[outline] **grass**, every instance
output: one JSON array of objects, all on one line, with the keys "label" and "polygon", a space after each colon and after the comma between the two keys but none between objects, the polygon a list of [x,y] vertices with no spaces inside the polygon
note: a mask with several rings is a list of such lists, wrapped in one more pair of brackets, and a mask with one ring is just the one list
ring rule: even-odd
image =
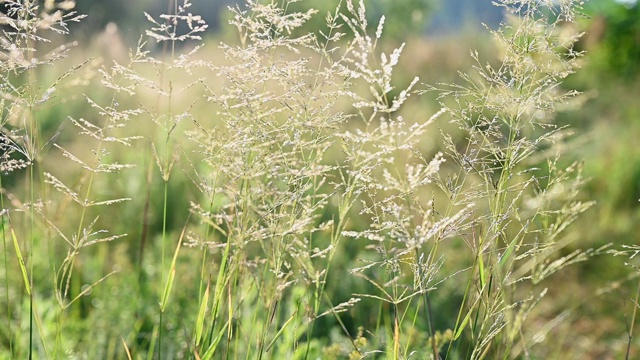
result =
[{"label": "grass", "polygon": [[[551,9],[535,1],[500,1],[510,17],[500,29],[489,30],[501,54],[497,60],[472,51],[471,66],[454,83],[430,85],[413,76],[396,76],[405,44],[390,49],[383,43],[384,19],[369,25],[363,3],[346,0],[328,14],[289,10],[289,2],[251,2],[231,10],[231,26],[238,30],[238,41],[222,43],[216,51],[202,37],[207,28],[201,18],[189,12],[190,1],[170,2],[168,14],[159,17],[143,14],[151,25],[125,63],[80,59],[74,67],[61,63],[74,46],[54,47],[48,42],[68,35],[67,22],[84,20],[72,11],[72,2],[4,1],[9,10],[3,21],[8,27],[3,36],[1,165],[4,299],[0,344],[3,358],[271,358],[495,359],[581,357],[571,346],[572,329],[563,326],[576,307],[555,308],[553,297],[563,284],[552,279],[570,273],[575,263],[588,263],[612,253],[633,262],[636,246],[576,245],[580,233],[574,224],[594,203],[582,197],[584,163],[564,160],[569,131],[557,118],[580,94],[561,85],[579,67],[583,54],[573,48],[581,35],[570,26],[579,17],[580,4],[571,0]],[[616,354],[632,359],[635,306],[630,315],[626,344]],[[305,23],[318,17],[327,19],[324,29],[307,29]],[[437,109],[413,99],[427,98]]]}]

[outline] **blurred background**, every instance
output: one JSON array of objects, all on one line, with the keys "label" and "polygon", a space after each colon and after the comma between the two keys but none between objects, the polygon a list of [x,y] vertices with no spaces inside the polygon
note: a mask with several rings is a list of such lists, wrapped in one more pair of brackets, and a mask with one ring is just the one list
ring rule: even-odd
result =
[{"label": "blurred background", "polygon": [[[492,4],[492,0],[366,0],[367,12],[370,19],[378,19],[384,13],[389,24],[386,30],[387,36],[402,37],[419,34],[426,36],[442,36],[472,32],[481,28],[482,22],[494,28],[503,18],[503,11]],[[154,16],[168,11],[168,2],[163,0],[140,0],[136,1],[114,0],[108,2],[97,0],[76,1],[76,11],[89,16],[80,26],[85,30],[84,35],[89,36],[105,29],[106,25],[111,22],[117,24],[123,33],[136,39],[142,31],[147,28],[141,15],[144,11]],[[619,22],[625,17],[633,18],[637,0],[592,0],[586,2],[585,8],[588,14],[608,21]],[[203,16],[210,28],[211,32],[218,32],[225,21],[225,10],[230,6],[236,6],[243,2],[238,0],[212,0],[200,1],[194,0],[189,12]],[[304,0],[304,6],[328,11],[333,5],[333,1],[313,0]],[[631,21],[628,25],[631,32],[633,26]]]},{"label": "blurred background", "polygon": [[[502,11],[487,0],[366,0],[367,14],[371,20],[378,19],[384,13],[387,20],[386,36],[401,38],[417,34],[429,36],[455,34],[480,28],[481,21],[491,26],[497,25],[502,18]],[[155,15],[167,12],[168,2],[163,0],[141,0],[137,1],[117,0],[106,2],[98,0],[77,1],[76,9],[81,13],[90,15],[80,26],[85,30],[85,35],[90,36],[105,29],[108,23],[116,23],[123,33],[137,40],[138,34],[147,27],[140,14],[144,12]],[[236,6],[243,2],[236,0],[209,0],[205,1],[192,1],[190,12],[203,16],[212,32],[219,32],[225,21],[225,10],[230,6]],[[326,11],[331,10],[334,2],[319,0],[305,0],[303,6]]]},{"label": "blurred background", "polygon": [[[567,145],[567,160],[585,160],[584,174],[591,179],[583,193],[583,199],[597,201],[596,205],[580,217],[573,229],[579,239],[572,246],[583,249],[597,247],[611,242],[616,246],[640,244],[640,9],[636,1],[592,0],[584,4],[585,18],[578,24],[585,34],[579,43],[579,49],[587,51],[582,70],[565,81],[564,87],[584,92],[579,102],[559,115],[559,123],[571,126],[576,135]],[[457,82],[457,71],[465,71],[473,65],[469,50],[478,49],[483,61],[494,62],[496,54],[489,32],[482,27],[496,28],[503,18],[502,10],[492,5],[492,0],[365,0],[371,25],[375,28],[382,13],[387,17],[383,48],[393,48],[403,41],[407,44],[396,73],[401,83],[418,75],[424,83]],[[574,309],[570,342],[585,359],[615,359],[625,351],[638,278],[622,257],[601,256],[572,267],[553,278],[561,291],[549,293],[558,307]],[[77,12],[89,15],[80,24],[71,24],[71,35],[80,45],[73,51],[108,61],[125,58],[130,48],[134,48],[149,25],[143,15],[143,11],[155,16],[167,12],[168,0],[77,0]],[[204,42],[235,41],[235,29],[224,26],[228,19],[227,6],[237,6],[236,0],[194,0],[189,12],[203,16],[210,27]],[[404,109],[409,114],[431,114],[438,110],[437,101],[428,95]],[[174,229],[179,228],[188,212],[184,200],[171,199],[171,212],[184,215],[171,216]],[[316,8],[324,13],[333,7],[333,2],[324,0],[306,0],[297,5]],[[130,257],[131,251],[123,247],[115,250]],[[446,306],[447,300],[445,293],[438,303]],[[308,26],[313,29],[314,21],[323,21],[323,17],[317,17]],[[180,197],[180,183],[176,182],[176,195]],[[56,119],[56,109],[52,109],[49,118]],[[125,212],[135,218],[136,209]],[[157,233],[161,229],[157,226],[149,231]]]}]

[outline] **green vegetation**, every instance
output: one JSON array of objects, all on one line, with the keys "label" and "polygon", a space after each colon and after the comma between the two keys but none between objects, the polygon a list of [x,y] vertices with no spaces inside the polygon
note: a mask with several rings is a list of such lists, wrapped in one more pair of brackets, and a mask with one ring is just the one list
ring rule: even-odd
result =
[{"label": "green vegetation", "polygon": [[[90,44],[76,44],[69,24],[88,20],[74,11],[73,1],[5,1],[0,69],[0,197],[3,256],[0,271],[0,358],[176,359],[472,359],[635,358],[640,344],[634,337],[638,309],[637,233],[640,172],[634,162],[635,136],[624,118],[635,118],[633,82],[604,81],[611,73],[635,74],[633,59],[624,59],[624,70],[606,68],[600,60],[612,55],[611,40],[581,40],[581,2],[568,0],[550,8],[534,0],[501,0],[507,16],[505,23],[470,50],[420,40],[394,48],[400,33],[417,24],[390,24],[393,40],[385,43],[385,0],[369,14],[363,1],[342,0],[318,12],[297,1],[250,1],[228,15],[235,38],[215,45],[204,19],[193,13],[190,1],[170,1],[167,15],[139,14],[149,23],[146,33],[128,55],[116,29],[110,27]],[[583,46],[598,54],[584,65]],[[584,119],[612,118],[606,125]],[[607,105],[608,98],[618,98],[616,106]]]}]

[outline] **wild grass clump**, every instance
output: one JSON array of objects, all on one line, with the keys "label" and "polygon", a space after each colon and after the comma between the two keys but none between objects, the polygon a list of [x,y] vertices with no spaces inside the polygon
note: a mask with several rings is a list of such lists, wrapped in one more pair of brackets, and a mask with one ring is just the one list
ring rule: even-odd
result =
[{"label": "wild grass clump", "polygon": [[[403,85],[393,77],[405,44],[389,52],[380,51],[384,16],[371,34],[363,2],[340,1],[328,15],[313,10],[288,11],[292,0],[281,3],[252,1],[231,9],[231,25],[238,30],[238,42],[219,44],[220,59],[210,59],[201,36],[207,28],[202,18],[189,12],[191,1],[172,2],[170,14],[145,16],[151,27],[124,64],[79,63],[50,84],[43,84],[37,67],[63,58],[68,46],[37,56],[46,29],[65,34],[67,21],[80,21],[70,1],[37,3],[5,1],[10,10],[3,19],[13,30],[3,32],[1,173],[6,317],[3,345],[11,357],[170,358],[402,358],[460,359],[552,357],[560,355],[539,344],[567,314],[535,313],[547,292],[547,278],[571,265],[602,253],[603,249],[567,250],[575,240],[566,229],[593,203],[580,200],[579,191],[585,182],[580,163],[565,164],[560,156],[567,131],[554,118],[579,93],[561,88],[562,81],[576,70],[582,55],[573,48],[580,36],[567,27],[579,16],[579,2],[499,1],[509,19],[500,29],[490,30],[501,51],[499,66],[485,65],[476,51],[471,54],[477,65],[455,85],[424,85],[417,77]],[[62,136],[44,140],[38,117],[66,84],[84,82],[92,73],[104,92],[102,97],[82,96],[91,112],[72,114],[55,126],[66,126]],[[442,109],[432,114],[404,114],[404,103],[426,93],[436,93]],[[440,132],[444,147],[426,152],[422,144],[442,121],[450,121],[462,136]],[[326,26],[316,32],[303,32],[304,23],[317,16],[326,18]],[[22,175],[25,186],[14,183]]]}]

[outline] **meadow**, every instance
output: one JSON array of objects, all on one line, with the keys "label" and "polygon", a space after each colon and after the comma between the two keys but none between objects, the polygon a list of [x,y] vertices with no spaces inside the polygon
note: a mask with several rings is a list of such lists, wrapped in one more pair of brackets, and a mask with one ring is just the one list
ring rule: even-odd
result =
[{"label": "meadow", "polygon": [[503,24],[479,37],[427,39],[415,35],[401,41],[385,38],[385,17],[370,19],[365,1],[339,0],[329,12],[305,8],[299,1],[250,1],[227,12],[229,23],[221,33],[211,35],[204,19],[190,12],[191,1],[170,1],[166,15],[139,14],[149,29],[132,45],[114,24],[83,44],[72,30],[88,18],[74,11],[74,1],[4,1],[0,57],[0,199],[3,258],[0,273],[0,359],[560,359],[634,359],[640,352],[635,334],[640,286],[637,263],[640,180],[634,82],[611,76],[603,42],[585,33],[596,22],[583,16],[581,1],[498,0],[507,15]]}]

